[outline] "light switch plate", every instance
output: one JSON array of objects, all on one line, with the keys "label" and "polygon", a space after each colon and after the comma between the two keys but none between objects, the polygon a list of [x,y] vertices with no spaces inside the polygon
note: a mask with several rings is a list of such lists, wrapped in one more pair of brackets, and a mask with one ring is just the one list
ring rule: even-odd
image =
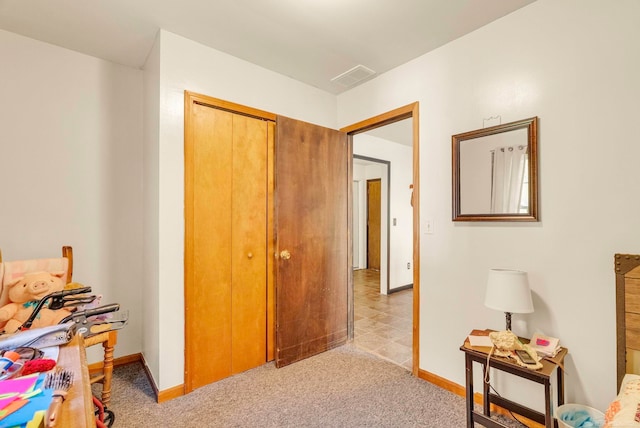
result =
[{"label": "light switch plate", "polygon": [[425,222],[425,233],[428,234],[433,234],[434,232],[434,224],[433,220],[429,219],[428,218]]}]

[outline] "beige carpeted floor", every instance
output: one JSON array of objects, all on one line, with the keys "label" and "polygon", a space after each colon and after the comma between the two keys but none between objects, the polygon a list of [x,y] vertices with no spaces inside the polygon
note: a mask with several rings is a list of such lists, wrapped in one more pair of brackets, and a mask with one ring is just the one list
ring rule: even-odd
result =
[{"label": "beige carpeted floor", "polygon": [[116,415],[114,427],[365,427],[417,427],[456,428],[466,426],[464,404],[464,399],[411,375],[406,369],[356,348],[350,344],[280,369],[270,363],[201,388],[185,396],[160,404],[156,403],[150,386],[141,365],[137,363],[117,367],[114,372],[112,403],[109,407]]}]

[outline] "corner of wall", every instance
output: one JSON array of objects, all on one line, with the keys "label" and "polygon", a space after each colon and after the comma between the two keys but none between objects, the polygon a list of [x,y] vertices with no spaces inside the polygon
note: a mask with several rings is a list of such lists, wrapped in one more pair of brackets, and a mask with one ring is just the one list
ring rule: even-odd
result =
[{"label": "corner of wall", "polygon": [[143,331],[142,336],[142,350],[148,371],[156,381],[160,381],[159,330],[159,226],[159,154],[160,96],[160,32],[158,32],[153,46],[146,60],[143,68],[144,74],[144,117],[143,171],[143,182],[144,194],[143,209],[145,221],[143,235],[143,294],[145,298],[142,302]]}]

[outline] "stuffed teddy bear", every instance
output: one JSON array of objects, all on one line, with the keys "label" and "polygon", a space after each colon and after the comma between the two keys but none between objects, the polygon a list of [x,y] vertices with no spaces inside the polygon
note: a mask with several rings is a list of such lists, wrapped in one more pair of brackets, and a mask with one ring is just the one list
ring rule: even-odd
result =
[{"label": "stuffed teddy bear", "polygon": [[[35,272],[26,274],[4,285],[9,288],[8,295],[10,302],[0,308],[0,325],[6,321],[4,328],[4,333],[14,333],[28,319],[39,300],[51,293],[62,290],[66,287],[63,280],[64,272]],[[58,324],[62,319],[72,313],[65,309],[52,310],[44,307],[39,312],[31,327],[35,328]]]}]

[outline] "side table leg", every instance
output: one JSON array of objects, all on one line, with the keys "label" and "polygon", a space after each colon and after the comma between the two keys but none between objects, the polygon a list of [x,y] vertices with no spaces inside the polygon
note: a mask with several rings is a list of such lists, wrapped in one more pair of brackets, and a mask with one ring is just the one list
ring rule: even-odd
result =
[{"label": "side table leg", "polygon": [[558,406],[563,405],[564,403],[565,392],[564,389],[564,370],[560,367],[559,367],[555,370],[557,370],[557,388],[558,392],[557,393],[558,397],[557,398]]},{"label": "side table leg", "polygon": [[466,380],[466,412],[467,428],[474,428],[473,413],[474,402],[473,383],[473,362],[470,356],[466,353],[465,358]]},{"label": "side table leg", "polygon": [[[490,383],[487,383],[483,377],[483,410],[484,414],[488,417],[490,417]],[[485,364],[483,364],[482,367],[482,373],[486,373],[487,368]]]},{"label": "side table leg", "polygon": [[545,396],[545,428],[554,428],[554,418],[552,417],[551,406],[552,408],[551,393],[551,389],[550,380],[548,379],[544,382]]}]

